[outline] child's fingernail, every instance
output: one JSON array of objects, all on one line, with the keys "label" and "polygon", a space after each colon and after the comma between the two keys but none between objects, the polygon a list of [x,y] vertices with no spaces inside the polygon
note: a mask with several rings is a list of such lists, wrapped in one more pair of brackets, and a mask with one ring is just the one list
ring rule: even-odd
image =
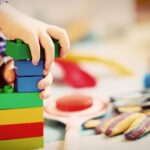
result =
[{"label": "child's fingernail", "polygon": [[33,65],[38,65],[38,61],[33,60],[33,62],[32,60]]}]

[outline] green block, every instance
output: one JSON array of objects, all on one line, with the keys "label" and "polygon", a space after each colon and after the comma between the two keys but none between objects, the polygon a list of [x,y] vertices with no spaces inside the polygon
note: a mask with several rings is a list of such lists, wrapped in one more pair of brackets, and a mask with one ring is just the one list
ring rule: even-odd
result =
[{"label": "green block", "polygon": [[13,88],[9,85],[5,85],[2,91],[0,91],[6,94],[9,93],[13,93],[14,92],[14,88]]},{"label": "green block", "polygon": [[[32,59],[32,58],[29,46],[26,44],[22,42],[24,41],[18,40],[13,40],[15,41],[7,40],[6,41],[6,53],[9,57],[10,56],[16,60],[23,60]],[[53,40],[55,48],[55,58],[60,57],[60,45],[58,41],[59,40]],[[41,58],[39,59],[44,59],[45,55],[44,54],[44,50],[42,47],[40,53]]]},{"label": "green block", "polygon": [[38,107],[42,107],[43,106],[43,102],[39,97],[39,93],[0,93],[0,109],[9,109],[24,108]]},{"label": "green block", "polygon": [[14,88],[13,87],[9,85],[5,85],[4,88],[0,88],[0,93],[5,93],[5,94],[9,93],[13,93],[14,92]]}]

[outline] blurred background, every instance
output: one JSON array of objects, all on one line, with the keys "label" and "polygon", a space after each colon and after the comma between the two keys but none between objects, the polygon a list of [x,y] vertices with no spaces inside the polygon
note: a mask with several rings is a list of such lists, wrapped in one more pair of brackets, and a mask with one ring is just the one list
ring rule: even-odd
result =
[{"label": "blurred background", "polygon": [[15,7],[26,14],[33,17],[48,23],[57,25],[66,29],[69,35],[71,43],[71,48],[70,53],[74,55],[75,54],[98,57],[99,61],[97,62],[98,66],[97,65],[93,65],[92,60],[87,66],[87,59],[86,61],[86,65],[84,65],[84,61],[81,60],[81,64],[86,71],[93,73],[96,78],[110,77],[114,77],[114,75],[118,77],[118,73],[122,74],[134,74],[134,78],[138,76],[138,78],[142,78],[144,74],[150,70],[150,14],[150,0],[91,0],[60,0],[38,0],[34,1],[26,0],[14,0],[9,2]]},{"label": "blurred background", "polygon": [[[63,66],[62,62],[57,61],[53,70],[54,76],[54,81],[51,94],[50,102],[57,99],[57,97],[72,92],[81,92],[102,98],[104,96],[111,96],[123,92],[139,90],[143,89],[144,85],[144,75],[150,72],[150,0],[38,0],[34,1],[28,0],[11,0],[10,3],[15,7],[26,14],[33,17],[48,23],[57,25],[66,29],[69,35],[71,43],[71,49],[66,59],[80,65],[77,67],[71,64],[71,70],[64,69],[69,63],[67,62],[66,66]],[[64,134],[59,134],[64,131],[62,127],[58,130],[59,127],[51,123],[51,128],[47,125],[45,125],[45,142],[55,141],[57,139],[63,139]],[[90,75],[90,77],[79,72],[79,67]],[[65,84],[61,82],[55,82],[57,78],[61,78]],[[67,77],[64,77],[66,73]]]},{"label": "blurred background", "polygon": [[[69,35],[71,42],[71,48],[70,53],[89,55],[104,57],[104,59],[111,59],[123,65],[133,72],[137,75],[142,77],[144,73],[150,69],[150,61],[149,57],[150,45],[150,0],[91,0],[60,0],[38,0],[34,1],[26,0],[14,0],[9,2],[15,7],[26,14],[33,17],[48,23],[57,25],[66,29]],[[114,74],[111,69],[111,65],[101,60],[99,69],[94,70],[94,76],[98,77],[109,76]],[[87,65],[83,66],[87,71],[92,72],[95,66],[90,67]],[[118,71],[120,67],[117,67],[113,64],[114,69],[116,67]]]},{"label": "blurred background", "polygon": [[69,35],[71,42],[71,48],[70,53],[89,56],[96,56],[100,59],[98,63],[94,65],[91,62],[85,65],[84,64],[84,60],[80,63],[87,72],[94,73],[95,78],[111,77],[118,76],[118,72],[122,74],[129,74],[133,73],[134,77],[142,78],[144,74],[150,70],[150,27],[150,0],[91,0],[60,0],[38,0],[34,1],[28,0],[14,0],[9,2],[15,7],[26,14],[33,17],[48,23],[57,25],[66,29]]},{"label": "blurred background", "polygon": [[21,0],[23,1],[16,0],[12,0],[14,1],[10,1],[10,3],[23,12],[31,16],[51,24],[54,24],[68,28],[71,26],[79,25],[82,30],[89,30],[86,32],[94,32],[94,34],[98,34],[100,36],[108,36],[111,34],[115,34],[119,32],[119,33],[128,30],[134,24],[140,23],[144,21],[148,21],[150,12],[150,4],[149,0],[110,0],[112,1],[106,0],[79,0],[75,1],[71,0],[43,0],[45,1],[39,0],[34,1],[26,0]]}]

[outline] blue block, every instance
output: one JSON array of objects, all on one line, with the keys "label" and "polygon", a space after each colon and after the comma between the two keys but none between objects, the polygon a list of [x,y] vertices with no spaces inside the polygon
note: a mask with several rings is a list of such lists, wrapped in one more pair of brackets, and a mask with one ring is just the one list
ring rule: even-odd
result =
[{"label": "blue block", "polygon": [[33,65],[32,62],[33,61],[27,60],[22,60],[18,61],[20,60],[16,60],[15,59],[14,64],[16,67],[16,75],[19,76],[42,76],[43,74],[43,64],[44,66],[43,60],[40,60],[37,66]]},{"label": "blue block", "polygon": [[28,92],[39,92],[40,90],[38,88],[38,82],[44,77],[42,76],[37,76],[35,77],[18,77],[16,78],[15,87],[15,91],[20,93],[23,92],[23,93]]},{"label": "blue block", "polygon": [[148,74],[145,74],[144,79],[143,83],[144,81],[144,87],[146,88],[150,88],[150,73],[146,73]]}]

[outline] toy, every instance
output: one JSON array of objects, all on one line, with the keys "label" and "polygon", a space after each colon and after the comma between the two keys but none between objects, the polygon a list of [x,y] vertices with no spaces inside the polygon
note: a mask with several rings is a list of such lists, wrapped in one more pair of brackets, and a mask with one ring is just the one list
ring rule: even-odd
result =
[{"label": "toy", "polygon": [[108,136],[111,137],[111,136],[115,136],[119,134],[123,133],[125,139],[130,140],[136,140],[143,137],[144,136],[149,133],[150,133],[150,117],[146,115],[143,113],[137,113],[133,112],[135,113],[123,113],[114,117],[107,118],[101,119],[90,120],[85,123],[84,126],[84,127],[88,129],[91,128],[95,128],[96,134],[100,134],[103,133]]},{"label": "toy", "polygon": [[146,73],[148,74],[145,74],[143,84],[144,82],[144,88],[150,88],[150,73]]},{"label": "toy", "polygon": [[44,146],[43,141],[43,137],[35,137],[31,138],[24,138],[20,139],[6,140],[0,140],[0,148],[4,150],[21,150],[21,149],[25,150],[29,150],[37,148],[40,148]]},{"label": "toy", "polygon": [[56,108],[60,110],[61,111],[71,112],[84,110],[87,109],[93,105],[93,98],[89,96],[78,94],[72,94],[74,95],[70,95],[58,98],[58,100],[56,102]]},{"label": "toy", "polygon": [[15,86],[15,90],[18,92],[39,92],[40,91],[37,85],[39,81],[44,77],[42,76],[32,76],[34,77],[30,76],[32,77],[17,77],[16,79]]},{"label": "toy", "polygon": [[95,128],[95,130],[96,134],[100,134],[105,132],[106,128],[105,130],[105,126],[107,126],[107,125],[110,121],[112,118],[109,118],[105,119],[101,120],[101,121]]},{"label": "toy", "polygon": [[138,139],[142,137],[148,133],[150,132],[150,117],[144,116],[143,114],[143,116],[136,119],[129,128],[124,134],[125,138],[129,140],[133,140]]},{"label": "toy", "polygon": [[[78,88],[92,87],[96,85],[96,79],[91,75],[87,72],[80,68],[78,64],[73,62],[74,61],[66,60],[62,60],[58,59],[54,61],[60,66],[63,71],[63,76],[64,76],[63,78],[64,82],[73,87]],[[68,75],[69,73],[69,77]]]},{"label": "toy", "polygon": [[9,109],[24,108],[40,107],[44,106],[43,105],[43,102],[42,101],[39,97],[39,94],[37,93],[0,93],[0,110],[5,109]]},{"label": "toy", "polygon": [[3,90],[2,88],[1,90],[1,94],[2,92],[6,94],[13,93],[14,91],[14,90],[11,86],[7,85],[5,85]]},{"label": "toy", "polygon": [[[16,69],[15,71],[17,76],[43,76],[43,68],[44,64],[43,60],[40,60],[38,64],[38,65],[35,66],[33,65],[31,60],[19,60],[21,61],[16,60],[15,59],[14,64],[16,68]],[[24,67],[25,66],[27,67]]]},{"label": "toy", "polygon": [[145,113],[143,112],[148,110],[149,112],[150,108],[150,103],[148,102],[144,102],[144,103],[133,105],[134,104],[130,104],[122,106],[118,106],[118,108],[116,105],[115,110],[116,108],[117,112],[121,113],[128,112],[141,112]]},{"label": "toy", "polygon": [[0,125],[18,124],[27,123],[33,122],[31,123],[38,122],[43,122],[43,108],[41,107],[36,107],[36,108],[16,109],[8,109],[0,110]]},{"label": "toy", "polygon": [[91,120],[90,120],[86,122],[85,121],[84,127],[87,129],[94,128],[98,126],[101,122],[101,121],[97,119],[93,119]]},{"label": "toy", "polygon": [[[30,149],[38,149],[43,147],[43,130],[44,126],[43,111],[43,103],[39,97],[38,89],[37,85],[38,81],[42,79],[43,77],[44,52],[41,48],[41,59],[37,66],[33,66],[31,62],[31,55],[30,50],[28,45],[24,43],[20,40],[11,41],[7,40],[6,47],[6,54],[14,58],[16,67],[16,75],[15,88],[10,87],[12,86],[7,85],[2,89],[0,89],[0,145],[0,149],[14,150],[21,149],[27,150]],[[57,40],[54,40],[55,48],[55,56],[59,56],[60,52],[60,46]]]},{"label": "toy", "polygon": [[124,113],[120,115],[115,117],[116,118],[111,119],[108,124],[103,128],[105,128],[103,132],[106,134],[104,135],[111,136],[117,135],[127,130],[134,120],[138,117],[144,114],[136,113]]},{"label": "toy", "polygon": [[22,138],[37,137],[43,136],[43,122],[37,122],[35,123],[30,123],[18,124],[4,125],[0,125],[0,140],[8,140]]},{"label": "toy", "polygon": [[[103,115],[107,112],[109,104],[109,102],[107,101],[101,101],[93,99],[93,105],[87,109],[78,111],[70,112],[62,111],[58,110],[55,103],[45,106],[45,110],[44,114],[45,118],[53,120],[56,120],[61,122],[65,124],[66,124],[66,130],[64,146],[64,150],[78,150],[79,148],[80,135],[79,132],[80,129],[82,124],[86,121],[92,118],[95,118]],[[82,97],[82,94],[81,95]]]},{"label": "toy", "polygon": [[[40,99],[38,95],[38,93],[18,93],[14,92],[14,89],[10,86],[6,85],[2,90],[1,88],[0,99],[0,148],[7,147],[8,150],[11,149],[15,149],[19,146],[17,145],[22,145],[23,146],[24,144],[19,143],[15,142],[14,144],[12,140],[23,138],[25,141],[27,140],[29,144],[33,144],[31,140],[28,141],[27,139],[31,137],[42,137],[39,139],[39,143],[35,144],[34,142],[34,148],[39,148],[44,145],[43,144],[43,116],[43,103]],[[10,146],[12,142],[13,144],[11,148]],[[10,145],[5,145],[10,142]]]},{"label": "toy", "polygon": [[[6,53],[7,55],[12,57],[16,60],[25,60],[30,59],[30,61],[32,57],[31,54],[29,46],[23,42],[24,41],[17,39],[19,40],[10,41],[12,40],[7,40],[6,43]],[[58,41],[56,40],[52,40],[54,41],[55,49],[55,57],[59,57],[60,55],[60,46]],[[44,51],[41,47],[41,55],[40,53],[41,59],[44,59]]]}]

